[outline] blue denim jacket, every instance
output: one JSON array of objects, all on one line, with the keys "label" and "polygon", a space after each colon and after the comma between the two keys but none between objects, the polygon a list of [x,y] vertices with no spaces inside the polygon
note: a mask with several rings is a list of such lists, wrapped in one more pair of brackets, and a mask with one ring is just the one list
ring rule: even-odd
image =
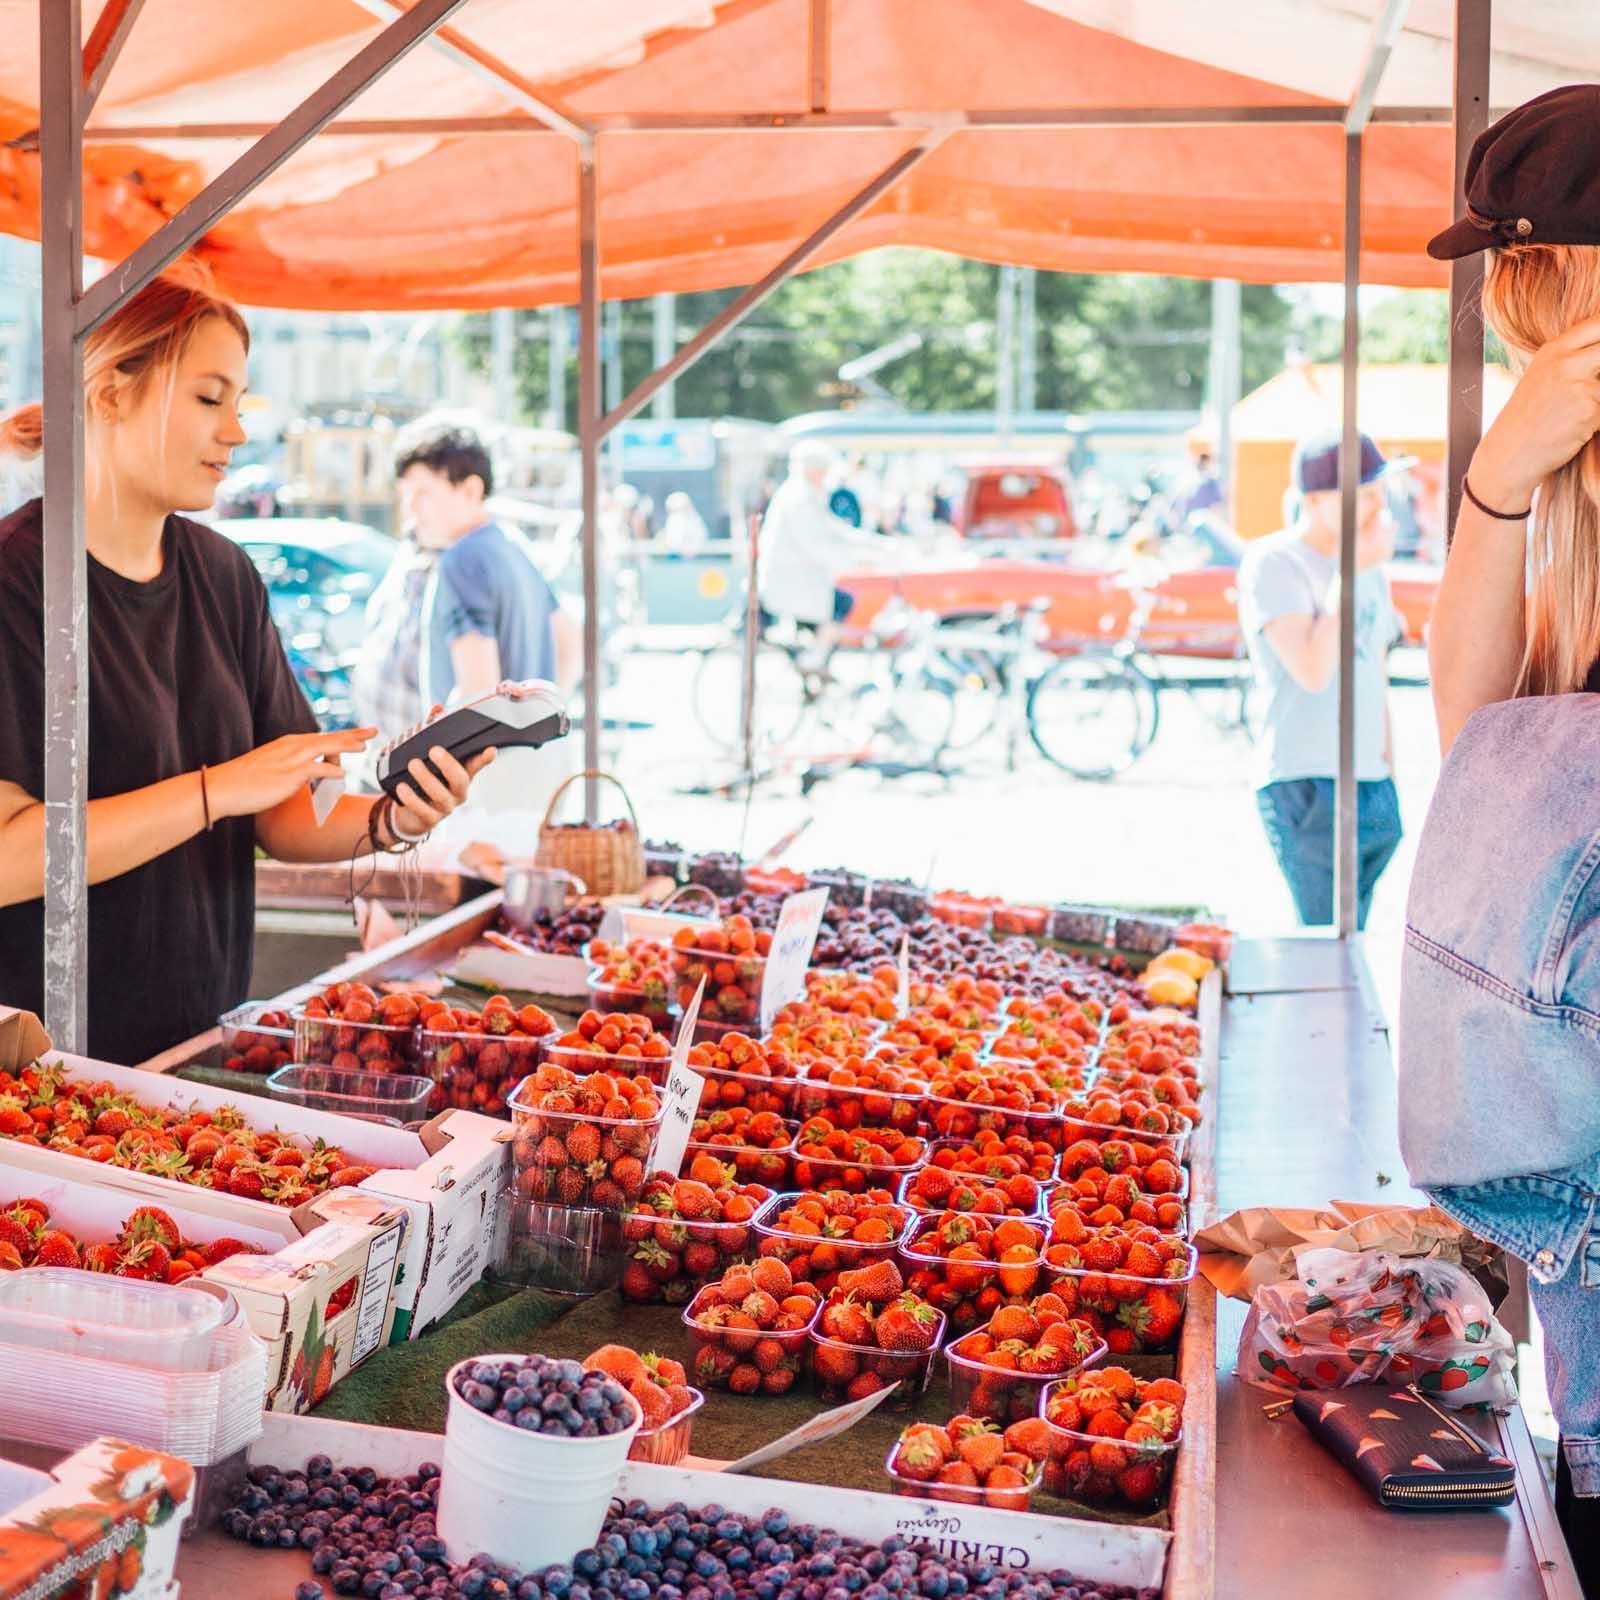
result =
[{"label": "blue denim jacket", "polygon": [[1600,694],[1521,699],[1483,707],[1467,722],[1444,764],[1419,844],[1408,903],[1399,1020],[1400,1139],[1412,1180],[1474,1231],[1527,1260],[1538,1278],[1553,1282],[1582,1251],[1584,1280],[1600,1284],[1600,1240],[1593,1239],[1600,1174]]}]

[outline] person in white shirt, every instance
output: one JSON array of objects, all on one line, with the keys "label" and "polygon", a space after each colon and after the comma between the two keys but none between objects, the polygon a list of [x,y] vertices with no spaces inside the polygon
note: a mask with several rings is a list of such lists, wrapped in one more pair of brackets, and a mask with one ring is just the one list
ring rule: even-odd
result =
[{"label": "person in white shirt", "polygon": [[819,441],[805,441],[791,451],[788,476],[769,504],[759,532],[758,592],[762,608],[771,618],[786,618],[815,631],[817,662],[824,663],[839,639],[840,626],[853,605],[853,595],[838,586],[838,579],[845,571],[882,561],[885,541],[860,532],[828,509],[828,488],[837,463],[833,450]]},{"label": "person in white shirt", "polygon": [[665,520],[662,528],[656,536],[655,548],[665,551],[683,553],[697,553],[709,542],[710,536],[704,521],[690,496],[685,491],[675,490],[668,494],[665,501]]}]

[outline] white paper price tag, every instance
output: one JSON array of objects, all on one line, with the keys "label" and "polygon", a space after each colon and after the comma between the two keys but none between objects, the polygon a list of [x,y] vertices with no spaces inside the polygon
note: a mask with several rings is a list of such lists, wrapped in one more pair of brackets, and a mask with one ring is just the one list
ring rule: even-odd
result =
[{"label": "white paper price tag", "polygon": [[699,1104],[704,1080],[686,1064],[704,993],[703,979],[683,1016],[673,1049],[664,1098],[663,1124],[657,1147],[656,1168],[675,1177],[679,1173]]},{"label": "white paper price tag", "polygon": [[318,828],[324,825],[339,800],[346,791],[346,783],[343,777],[328,776],[311,780],[309,786],[313,807],[314,820]]},{"label": "white paper price tag", "polygon": [[786,1004],[804,994],[805,976],[821,925],[829,891],[822,887],[789,896],[782,905],[766,963],[761,994],[761,1029],[764,1034],[771,1030],[776,1013]]},{"label": "white paper price tag", "polygon": [[902,935],[898,966],[897,1009],[900,1016],[905,1017],[911,1009],[910,998],[910,969],[909,932]]},{"label": "white paper price tag", "polygon": [[727,1465],[723,1470],[732,1473],[745,1472],[799,1449],[826,1440],[846,1431],[875,1409],[894,1393],[897,1386],[891,1385],[863,1398],[817,1414],[770,1443]]}]

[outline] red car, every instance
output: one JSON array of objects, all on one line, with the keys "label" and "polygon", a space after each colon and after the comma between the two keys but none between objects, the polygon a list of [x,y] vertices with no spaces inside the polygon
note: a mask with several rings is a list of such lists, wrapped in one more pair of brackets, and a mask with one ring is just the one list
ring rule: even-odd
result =
[{"label": "red car", "polygon": [[[896,574],[864,573],[844,576],[840,584],[857,597],[846,624],[866,628],[891,595],[898,593],[912,606],[942,615],[993,613],[1008,605],[1024,606],[1038,598],[1048,599],[1051,638],[1067,640],[1116,639],[1126,636],[1140,595],[1125,573],[1044,561],[1006,558],[906,571]],[[1143,646],[1151,651],[1230,659],[1242,654],[1237,611],[1237,561],[1244,544],[1227,536],[1211,540],[1202,564],[1167,573],[1152,585],[1154,602],[1139,635]],[[1440,568],[1423,563],[1395,561],[1388,568],[1394,602],[1404,621],[1407,644],[1422,645],[1438,588]]]},{"label": "red car", "polygon": [[1020,540],[1071,539],[1078,531],[1066,482],[1060,474],[1048,468],[1036,466],[997,466],[969,469],[966,493],[955,524],[966,538]]}]

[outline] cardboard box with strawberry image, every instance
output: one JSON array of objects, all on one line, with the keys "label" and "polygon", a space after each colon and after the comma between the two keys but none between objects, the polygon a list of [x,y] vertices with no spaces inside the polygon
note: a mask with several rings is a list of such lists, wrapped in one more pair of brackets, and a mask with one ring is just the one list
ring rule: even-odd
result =
[{"label": "cardboard box with strawberry image", "polygon": [[54,1596],[85,1596],[97,1600],[177,1600],[176,1574],[181,1527],[194,1506],[196,1470],[185,1461],[112,1438],[100,1438],[66,1458],[47,1475],[29,1473],[39,1490],[0,1515],[0,1600],[50,1600]]}]

